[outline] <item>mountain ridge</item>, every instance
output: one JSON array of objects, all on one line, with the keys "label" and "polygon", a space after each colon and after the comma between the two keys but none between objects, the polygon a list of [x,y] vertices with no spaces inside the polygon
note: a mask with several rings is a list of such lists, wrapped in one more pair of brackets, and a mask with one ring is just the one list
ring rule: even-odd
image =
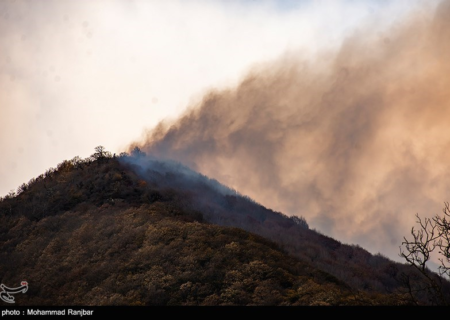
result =
[{"label": "mountain ridge", "polygon": [[[60,295],[54,297],[53,290],[32,288],[33,283],[41,283],[47,276],[30,265],[30,260],[51,274],[66,274],[69,278],[68,285],[58,276],[58,282],[52,284],[54,291],[64,291],[67,299],[73,295],[80,304],[92,303],[102,305],[116,304],[167,305],[203,304],[222,305],[305,305],[318,304],[341,305],[389,305],[412,304],[405,287],[399,285],[400,274],[419,281],[420,275],[407,266],[393,262],[382,256],[375,256],[357,246],[346,245],[310,229],[303,218],[292,218],[266,208],[211,179],[177,163],[153,159],[136,150],[130,154],[112,155],[101,148],[90,157],[83,160],[78,157],[61,163],[55,168],[19,187],[17,195],[11,194],[0,200],[2,259],[0,270],[2,284],[20,280],[15,272],[22,270],[21,277],[27,277],[27,271],[35,276],[30,281],[30,296],[26,303],[33,304],[69,303]],[[303,266],[296,269],[269,265],[260,251],[272,252],[279,257],[273,261],[287,259]],[[227,239],[218,241],[219,255],[226,255],[220,259],[208,250],[214,243],[216,234],[225,234]],[[169,270],[170,285],[159,283],[150,270],[159,273]],[[195,240],[186,242],[200,250],[186,249],[184,243],[190,234]],[[265,267],[269,278],[255,278],[254,272],[261,273]],[[191,269],[208,269],[210,277],[200,275]],[[423,295],[418,298],[424,304],[433,304],[429,297]],[[82,287],[89,292],[91,301],[82,299]],[[181,266],[191,273],[191,278],[174,266]],[[144,277],[149,271],[157,285]],[[135,257],[135,264],[130,266],[127,257]],[[130,278],[131,272],[131,286],[124,285],[124,279]],[[215,258],[223,262],[218,266],[211,263]],[[125,291],[129,287],[134,288],[134,296]],[[266,292],[263,300],[256,292]],[[114,283],[119,283],[120,290],[114,288]],[[188,260],[189,253],[197,258]],[[116,278],[110,278],[109,273],[116,274]],[[107,267],[106,261],[116,267]],[[279,292],[273,296],[270,290]],[[236,261],[229,265],[226,260]],[[138,252],[147,252],[142,257]],[[94,298],[96,291],[100,298]]]}]

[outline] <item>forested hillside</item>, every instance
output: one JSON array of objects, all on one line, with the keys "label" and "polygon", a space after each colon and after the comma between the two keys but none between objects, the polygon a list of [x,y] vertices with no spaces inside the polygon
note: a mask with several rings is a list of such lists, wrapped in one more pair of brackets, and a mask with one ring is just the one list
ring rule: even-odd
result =
[{"label": "forested hillside", "polygon": [[38,177],[20,186],[16,193],[12,192],[0,201],[0,282],[11,287],[25,280],[29,283],[29,292],[15,296],[17,305],[285,305],[392,305],[413,304],[415,300],[423,304],[433,304],[433,296],[423,291],[411,297],[411,289],[419,288],[421,276],[409,266],[395,263],[379,255],[372,255],[358,246],[346,245],[310,229],[305,219],[289,217],[266,208],[222,185],[177,163],[152,159],[138,150],[130,154],[112,155],[99,146],[93,155],[86,159],[75,158],[61,163]]}]

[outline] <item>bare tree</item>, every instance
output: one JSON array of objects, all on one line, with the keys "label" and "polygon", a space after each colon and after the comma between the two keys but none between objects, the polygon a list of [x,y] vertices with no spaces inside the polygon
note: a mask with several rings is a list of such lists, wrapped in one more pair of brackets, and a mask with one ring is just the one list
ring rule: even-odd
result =
[{"label": "bare tree", "polygon": [[[412,240],[408,240],[405,236],[402,244],[404,248],[400,247],[400,256],[404,258],[407,262],[420,272],[424,280],[420,286],[411,286],[408,279],[408,284],[409,292],[412,298],[420,291],[425,291],[433,298],[433,302],[440,305],[450,305],[449,295],[444,289],[444,282],[450,278],[450,210],[449,203],[445,202],[443,210],[443,216],[437,215],[431,218],[422,219],[416,213],[418,229],[412,228],[411,230]],[[436,273],[430,271],[427,265],[431,258],[432,254],[438,255],[439,266]]]},{"label": "bare tree", "polygon": [[90,157],[93,157],[94,159],[101,160],[105,158],[111,158],[111,154],[108,150],[107,152],[103,146],[99,146],[95,147],[95,149],[96,152]]}]

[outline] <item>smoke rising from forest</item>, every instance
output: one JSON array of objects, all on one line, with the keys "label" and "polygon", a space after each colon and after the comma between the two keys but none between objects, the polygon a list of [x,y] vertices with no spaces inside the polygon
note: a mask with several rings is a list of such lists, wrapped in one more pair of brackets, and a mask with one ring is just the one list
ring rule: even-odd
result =
[{"label": "smoke rising from forest", "polygon": [[403,237],[408,235],[415,222],[415,215],[428,216],[440,213],[444,201],[450,201],[450,128],[450,1],[443,1],[434,12],[417,11],[380,33],[372,23],[359,29],[345,40],[337,50],[324,51],[313,60],[297,53],[255,67],[237,87],[212,90],[176,120],[162,122],[134,144],[153,156],[177,160],[247,195],[264,205],[289,215],[304,216],[312,228],[347,243],[356,243],[373,252],[380,252],[395,259]]},{"label": "smoke rising from forest", "polygon": [[0,197],[66,159],[89,156],[95,146],[102,145],[112,152],[120,153],[148,127],[153,127],[164,118],[178,116],[194,98],[210,87],[219,87],[238,82],[244,72],[253,64],[274,59],[285,52],[299,49],[312,55],[319,47],[336,45],[343,34],[360,22],[381,13],[393,21],[424,0],[402,0],[386,3],[370,0],[356,2],[349,0],[273,0],[255,1],[191,0],[187,1],[121,0],[2,0],[0,6]]}]

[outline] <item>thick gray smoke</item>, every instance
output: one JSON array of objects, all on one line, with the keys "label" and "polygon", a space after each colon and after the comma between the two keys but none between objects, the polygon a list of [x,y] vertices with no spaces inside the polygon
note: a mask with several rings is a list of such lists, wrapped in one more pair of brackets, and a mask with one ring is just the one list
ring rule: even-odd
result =
[{"label": "thick gray smoke", "polygon": [[313,61],[304,59],[298,54],[256,68],[235,88],[212,91],[206,94],[200,104],[191,106],[185,114],[172,123],[164,122],[146,134],[145,140],[134,143],[153,156],[177,160],[247,195],[264,205],[289,215],[299,215],[305,217],[310,226],[345,243],[356,243],[373,252],[380,252],[396,260],[403,236],[407,236],[415,222],[415,215],[428,216],[440,213],[444,201],[450,201],[450,0],[439,4],[436,12],[417,12],[383,32],[370,25],[347,38],[340,48],[333,52],[324,52]]}]

